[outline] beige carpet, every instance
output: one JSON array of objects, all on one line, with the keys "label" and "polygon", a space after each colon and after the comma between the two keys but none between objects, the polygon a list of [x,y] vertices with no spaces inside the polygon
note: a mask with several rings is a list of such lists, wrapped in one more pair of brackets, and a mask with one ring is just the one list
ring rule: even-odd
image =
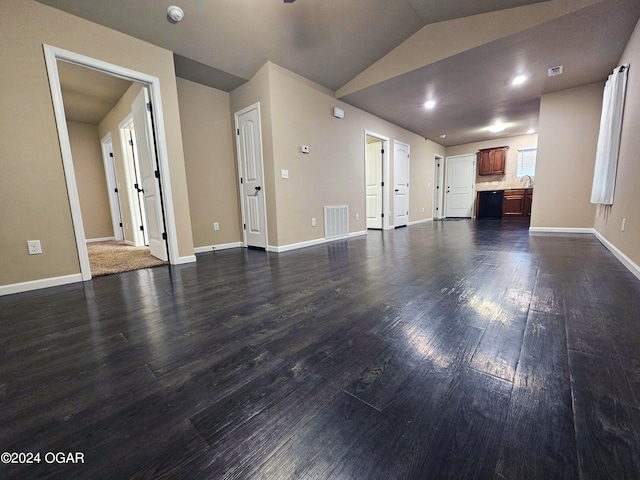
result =
[{"label": "beige carpet", "polygon": [[87,244],[92,276],[100,276],[158,266],[169,264],[150,255],[148,247],[135,247],[127,245],[123,242],[111,241],[106,242],[93,242]]}]

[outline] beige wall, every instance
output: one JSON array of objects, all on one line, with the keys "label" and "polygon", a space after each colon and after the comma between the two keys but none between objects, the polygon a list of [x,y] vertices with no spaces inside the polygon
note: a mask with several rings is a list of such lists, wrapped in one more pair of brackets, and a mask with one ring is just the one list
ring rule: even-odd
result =
[{"label": "beige wall", "polygon": [[504,175],[486,175],[484,176],[476,175],[476,191],[516,188],[522,188],[523,184],[517,176],[517,167],[518,149],[536,147],[538,142],[538,134],[531,134],[508,137],[503,137],[498,139],[455,146],[446,148],[446,156],[453,156],[467,154],[475,154],[481,149],[508,146],[508,148]]},{"label": "beige wall", "polygon": [[[270,245],[281,246],[318,239],[324,237],[323,209],[325,205],[349,205],[350,233],[365,231],[365,183],[364,178],[365,130],[390,138],[389,169],[393,173],[393,141],[398,140],[411,146],[410,177],[410,222],[432,218],[434,159],[435,153],[444,154],[444,148],[383,120],[337,100],[329,91],[279,66],[268,63],[268,76],[271,110],[262,109],[263,127],[265,117],[269,117],[273,134],[273,155],[272,166],[265,160],[265,168],[272,170],[277,210],[268,220],[277,219],[277,243],[272,243],[272,223],[269,224]],[[335,105],[345,111],[345,119],[337,119],[331,115]],[[289,179],[282,179],[278,173],[283,169],[289,170]],[[309,145],[310,153],[305,155],[300,152],[300,145]],[[317,226],[311,227],[311,218],[316,218]],[[232,94],[232,105],[236,94],[235,90]],[[392,174],[388,180],[393,184]],[[267,208],[273,211],[273,204]],[[357,213],[360,220],[354,220]]]},{"label": "beige wall", "polygon": [[86,239],[113,237],[114,235],[107,189],[105,171],[97,125],[75,122],[67,122],[70,143],[73,159],[74,170],[76,178],[85,235]]},{"label": "beige wall", "polygon": [[531,222],[531,227],[592,228],[595,214],[595,206],[590,203],[590,198],[602,100],[603,83],[595,83],[542,96],[540,112],[536,177]]},{"label": "beige wall", "polygon": [[[200,247],[241,242],[242,237],[239,225],[240,211],[236,161],[233,148],[233,128],[231,123],[229,94],[225,92],[179,78],[177,80],[184,150],[194,247]],[[214,232],[213,225],[216,221],[221,229]]]},{"label": "beige wall", "polygon": [[[79,266],[50,91],[43,53],[43,44],[48,44],[152,75],[160,78],[175,215],[177,225],[178,247],[181,256],[193,255],[193,249],[174,68],[172,52],[166,50],[30,0],[3,0],[0,13],[0,34],[3,38],[0,53],[0,87],[3,93],[0,120],[0,159],[2,171],[0,178],[0,221],[3,226],[0,235],[0,285],[10,284],[79,273]],[[41,239],[43,254],[28,256],[26,240]]]},{"label": "beige wall", "polygon": [[[619,64],[630,63],[629,71],[620,148],[614,198],[614,203],[606,213],[602,212],[595,220],[595,229],[636,264],[640,265],[640,136],[640,21],[634,31],[620,60]],[[625,232],[621,231],[622,219],[626,219]]]}]

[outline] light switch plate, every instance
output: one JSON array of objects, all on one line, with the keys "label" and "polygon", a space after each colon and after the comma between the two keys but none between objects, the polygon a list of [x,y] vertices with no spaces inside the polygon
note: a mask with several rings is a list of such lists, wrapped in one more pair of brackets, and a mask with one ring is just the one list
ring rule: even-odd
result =
[{"label": "light switch plate", "polygon": [[285,178],[289,178],[289,171],[286,169],[282,169],[281,173],[281,177],[287,179]]}]

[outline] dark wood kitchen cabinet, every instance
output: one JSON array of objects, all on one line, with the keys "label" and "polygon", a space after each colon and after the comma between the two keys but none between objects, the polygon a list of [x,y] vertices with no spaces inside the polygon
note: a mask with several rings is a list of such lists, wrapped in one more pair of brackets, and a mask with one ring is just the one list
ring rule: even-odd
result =
[{"label": "dark wood kitchen cabinet", "polygon": [[503,198],[502,210],[503,217],[514,216],[530,216],[531,214],[532,195],[533,189],[528,188],[526,189],[521,189],[505,190]]},{"label": "dark wood kitchen cabinet", "polygon": [[504,175],[505,171],[506,155],[508,146],[500,147],[479,150],[477,155],[478,163],[478,175]]}]

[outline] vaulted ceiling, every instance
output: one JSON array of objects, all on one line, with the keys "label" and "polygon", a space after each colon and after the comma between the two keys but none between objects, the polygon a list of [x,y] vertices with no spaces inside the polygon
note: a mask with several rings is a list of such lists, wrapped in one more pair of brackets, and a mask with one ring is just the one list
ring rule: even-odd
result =
[{"label": "vaulted ceiling", "polygon": [[[167,19],[167,2],[156,0],[137,1],[123,0],[39,0],[43,3],[174,51],[177,76],[229,91],[248,80],[268,60],[333,90],[340,99],[444,145],[454,145],[505,135],[521,134],[537,127],[540,95],[605,79],[615,66],[640,15],[640,0],[446,0],[299,0],[286,4],[281,0],[174,0],[186,12],[183,20],[176,24]],[[489,132],[486,127],[499,121],[507,127],[499,134]],[[548,77],[548,68],[563,65],[563,75]],[[511,80],[522,73],[528,80],[516,87]],[[423,107],[426,100],[434,100],[436,106],[429,111]]]}]

